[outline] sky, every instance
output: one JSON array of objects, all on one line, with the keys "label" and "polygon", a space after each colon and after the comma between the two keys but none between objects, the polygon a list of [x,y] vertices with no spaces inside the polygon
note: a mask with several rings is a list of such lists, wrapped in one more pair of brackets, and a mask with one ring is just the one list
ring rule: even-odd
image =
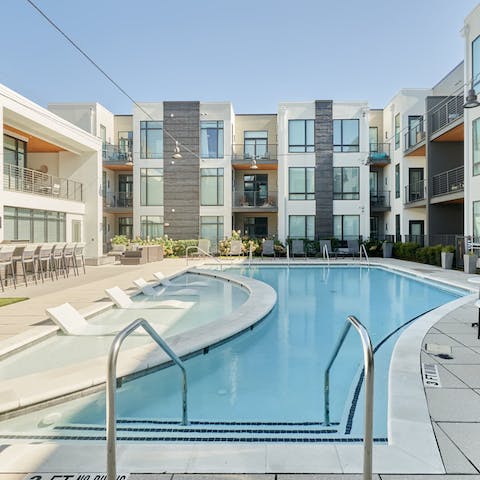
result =
[{"label": "sky", "polygon": [[[461,33],[464,19],[478,3],[472,0],[240,0],[32,0],[136,101],[192,100],[209,101],[232,101],[236,113],[275,113],[279,102],[321,99],[346,100],[367,100],[372,108],[383,108],[400,88],[431,88],[464,58],[464,45]],[[2,0],[0,82],[43,106],[56,102],[99,102],[114,113],[132,113],[132,103],[111,84],[83,57],[25,0]]]}]

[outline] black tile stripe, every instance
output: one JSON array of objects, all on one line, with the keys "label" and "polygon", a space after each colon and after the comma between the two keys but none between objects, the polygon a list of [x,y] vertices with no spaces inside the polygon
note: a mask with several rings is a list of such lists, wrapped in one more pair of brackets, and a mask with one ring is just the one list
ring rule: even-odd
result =
[{"label": "black tile stripe", "polygon": [[[188,423],[194,425],[244,425],[259,426],[263,425],[270,426],[285,426],[289,425],[294,426],[305,426],[324,425],[324,422],[289,422],[259,421],[213,421],[193,420]],[[180,424],[179,420],[161,420],[149,419],[145,420],[139,419],[117,419],[117,424],[122,423],[133,423],[156,424]],[[339,422],[330,422],[330,425],[339,425]]]}]

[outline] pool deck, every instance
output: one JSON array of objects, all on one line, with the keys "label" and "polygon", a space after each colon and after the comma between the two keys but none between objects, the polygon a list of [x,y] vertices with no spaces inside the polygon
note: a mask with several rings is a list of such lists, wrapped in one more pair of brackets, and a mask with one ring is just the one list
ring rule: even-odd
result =
[{"label": "pool deck", "polygon": [[[450,358],[443,358],[422,349],[420,362],[436,365],[441,386],[433,386],[425,388],[430,416],[445,470],[447,475],[414,475],[415,469],[413,465],[405,465],[409,475],[397,474],[380,474],[373,477],[389,480],[447,478],[451,480],[475,478],[480,480],[480,342],[477,338],[477,330],[470,325],[478,319],[478,309],[473,307],[473,297],[469,302],[449,312],[431,326],[422,344],[433,344],[451,348]],[[87,274],[29,287],[9,288],[0,297],[26,296],[31,298],[27,301],[0,308],[0,341],[2,345],[15,343],[18,339],[36,332],[39,338],[55,328],[45,315],[45,308],[69,301],[77,308],[87,311],[110,303],[103,296],[104,289],[116,285],[125,288],[130,287],[133,279],[140,277],[151,280],[153,272],[160,271],[169,276],[178,273],[186,268],[185,261],[168,259],[160,262],[138,266],[109,265],[96,267],[87,267]],[[292,473],[308,471],[308,460],[300,458],[290,459],[289,448],[285,445],[285,457],[280,459],[286,463],[295,460],[290,464],[292,475],[281,474],[275,475],[194,475],[166,474],[162,475],[136,474],[131,475],[131,480],[204,480],[208,478],[223,480],[288,480],[293,477],[302,480],[320,480],[335,478],[348,480],[361,479],[360,475],[335,475],[333,473],[348,472],[348,462],[339,462],[339,458],[330,458],[333,464],[330,474],[301,475]],[[425,278],[476,291],[476,287],[466,280],[472,276],[459,271],[443,270],[437,267],[391,259],[372,259],[372,263],[407,271]],[[28,468],[21,474],[13,467],[16,454],[19,461],[25,460],[16,448],[0,447],[0,472],[13,472],[0,474],[0,480],[25,478]],[[374,472],[392,472],[389,468],[382,468],[382,461],[378,452],[374,462]],[[222,472],[218,465],[208,470],[204,464],[201,471]],[[163,464],[163,471],[179,472],[178,467],[170,469]],[[39,448],[38,454],[45,455],[50,449]],[[246,459],[241,460],[243,447],[238,447],[240,464]],[[245,464],[245,472],[254,471],[251,465]],[[269,471],[286,472],[271,465]],[[342,456],[338,449],[330,454],[335,457]],[[177,445],[170,452],[182,450],[182,446]],[[189,262],[190,267],[203,262],[199,261]],[[309,264],[324,263],[314,260],[307,260]],[[194,471],[194,465],[190,465],[185,471]],[[290,264],[299,264],[304,261],[297,259]],[[194,457],[194,464],[200,460],[197,453]],[[332,265],[345,263],[337,259]],[[81,449],[87,454],[89,447],[85,446]],[[278,259],[273,262],[279,264],[284,262]],[[225,467],[229,462],[226,457],[224,463]]]}]

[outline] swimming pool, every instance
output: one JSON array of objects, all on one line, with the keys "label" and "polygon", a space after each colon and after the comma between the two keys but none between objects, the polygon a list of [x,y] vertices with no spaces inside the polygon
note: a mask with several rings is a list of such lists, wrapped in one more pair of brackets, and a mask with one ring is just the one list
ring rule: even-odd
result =
[{"label": "swimming pool", "polygon": [[[377,441],[387,441],[387,384],[390,355],[402,326],[423,313],[458,297],[462,292],[450,290],[378,268],[352,267],[296,267],[270,267],[244,269],[239,272],[270,284],[278,292],[278,302],[270,314],[253,329],[186,362],[189,379],[189,413],[192,425],[179,427],[180,406],[179,375],[175,369],[169,368],[124,384],[117,392],[118,437],[125,440],[176,441],[254,441],[309,442],[354,441],[361,439],[363,410],[361,377],[362,355],[359,341],[352,329],[331,371],[331,423],[325,426],[323,414],[324,398],[323,373],[348,314],[356,315],[369,331],[376,351],[374,435]],[[61,407],[55,407],[4,423],[1,431],[29,435],[34,438],[77,438],[104,439],[105,399],[102,393],[87,398],[73,401]]]}]

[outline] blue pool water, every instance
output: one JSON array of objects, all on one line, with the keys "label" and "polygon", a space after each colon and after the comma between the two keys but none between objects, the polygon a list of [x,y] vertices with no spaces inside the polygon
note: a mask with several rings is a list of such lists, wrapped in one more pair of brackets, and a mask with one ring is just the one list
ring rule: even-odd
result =
[{"label": "blue pool water", "polygon": [[[351,329],[330,373],[330,425],[324,424],[324,372],[348,315],[355,315],[368,330],[375,348],[375,397],[374,436],[379,440],[387,437],[387,396],[388,370],[392,349],[402,330],[392,333],[411,319],[458,297],[461,293],[378,268],[353,267],[333,268],[296,266],[291,268],[267,267],[247,269],[237,272],[268,283],[277,291],[279,301],[271,313],[253,329],[225,343],[186,361],[189,384],[189,417],[194,423],[186,430],[171,432],[167,422],[177,422],[181,415],[180,375],[177,368],[167,368],[127,383],[117,390],[117,416],[120,420],[118,433],[121,438],[129,438],[132,425],[140,428],[155,439],[195,439],[236,440],[254,436],[256,432],[267,441],[277,440],[294,441],[300,438],[316,441],[328,439],[360,439],[363,427],[362,389],[359,381],[363,360],[361,345],[357,333]],[[105,421],[105,398],[102,393],[88,398],[74,401],[64,407],[60,422],[56,423],[57,433],[77,435],[83,430],[102,438]],[[34,422],[38,423],[44,413],[36,412]],[[24,419],[22,429],[29,428]]]}]

